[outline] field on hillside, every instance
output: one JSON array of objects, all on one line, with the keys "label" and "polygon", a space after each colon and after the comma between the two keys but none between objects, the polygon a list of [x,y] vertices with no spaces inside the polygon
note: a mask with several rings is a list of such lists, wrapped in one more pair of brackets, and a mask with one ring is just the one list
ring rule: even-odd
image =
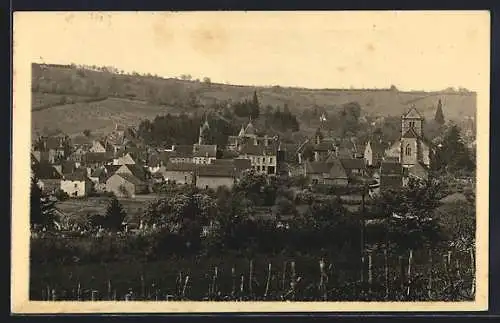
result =
[{"label": "field on hillside", "polygon": [[[317,106],[324,108],[328,112],[335,111],[344,104],[355,101],[360,104],[364,115],[399,116],[413,103],[428,118],[433,118],[438,100],[442,99],[445,118],[458,120],[466,116],[474,116],[476,109],[476,93],[464,92],[401,92],[395,89],[380,90],[330,89],[316,90],[275,86],[271,87],[259,87],[218,84],[196,81],[188,81],[147,76],[115,74],[100,71],[80,70],[76,68],[51,66],[42,67],[34,63],[32,79],[33,98],[32,109],[42,106],[42,111],[33,111],[33,130],[59,128],[72,134],[88,129],[95,131],[105,131],[113,126],[115,121],[127,125],[135,125],[142,119],[149,118],[176,109],[149,102],[168,101],[170,106],[180,107],[193,100],[203,105],[209,105],[218,102],[235,102],[251,98],[253,92],[257,91],[261,105],[265,106],[269,105],[282,107],[286,104],[291,111],[299,115],[302,111]],[[103,96],[114,98],[98,102],[84,102],[86,97],[101,97]],[[77,102],[73,104],[60,105],[64,102]],[[69,99],[61,99],[64,95]]]},{"label": "field on hillside", "polygon": [[80,102],[72,104],[59,105],[37,111],[32,111],[32,127],[33,133],[42,132],[44,128],[53,129],[57,128],[69,135],[80,134],[86,129],[90,130],[94,133],[107,133],[113,130],[116,124],[127,126],[136,126],[144,119],[151,119],[159,114],[174,113],[180,112],[178,109],[163,106],[146,104],[140,101],[115,98],[109,98],[102,101],[92,102]]}]

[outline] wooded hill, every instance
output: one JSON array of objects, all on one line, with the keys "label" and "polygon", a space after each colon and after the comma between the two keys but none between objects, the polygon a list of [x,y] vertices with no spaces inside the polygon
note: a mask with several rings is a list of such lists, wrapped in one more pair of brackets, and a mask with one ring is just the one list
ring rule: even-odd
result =
[{"label": "wooded hill", "polygon": [[[456,90],[450,89],[439,92],[403,92],[394,87],[387,89],[310,89],[275,86],[265,87],[244,86],[213,83],[207,78],[203,80],[192,80],[184,75],[183,79],[171,78],[163,78],[152,75],[126,74],[112,68],[87,67],[83,68],[74,65],[32,64],[32,128],[34,134],[49,129],[59,129],[69,134],[81,133],[85,128],[97,133],[111,131],[116,123],[128,126],[137,125],[144,119],[151,119],[158,115],[169,113],[177,114],[182,112],[202,114],[206,111],[228,106],[251,98],[255,90],[263,111],[267,106],[287,108],[296,115],[301,123],[306,120],[305,116],[318,109],[330,113],[338,111],[342,106],[350,102],[358,102],[362,111],[362,116],[399,116],[413,103],[426,117],[433,120],[439,98],[443,103],[443,111],[446,120],[460,121],[466,116],[475,116],[476,106],[476,93],[464,89]],[[301,129],[314,126],[301,124]]]}]

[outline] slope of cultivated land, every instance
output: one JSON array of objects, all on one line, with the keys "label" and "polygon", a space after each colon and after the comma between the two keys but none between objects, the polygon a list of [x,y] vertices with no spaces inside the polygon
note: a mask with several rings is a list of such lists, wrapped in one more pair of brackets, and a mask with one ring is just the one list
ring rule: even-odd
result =
[{"label": "slope of cultivated land", "polygon": [[80,102],[73,104],[59,105],[37,111],[32,111],[32,128],[34,136],[38,132],[43,132],[44,128],[53,129],[57,128],[69,135],[80,134],[86,129],[90,130],[94,133],[107,133],[113,130],[116,124],[128,126],[136,126],[143,120],[147,118],[151,119],[160,114],[180,112],[177,109],[156,105],[145,104],[144,102],[115,98],[109,98],[102,101],[92,102]]},{"label": "slope of cultivated land", "polygon": [[[51,66],[33,64],[32,82],[33,98],[32,109],[37,111],[33,112],[33,129],[56,128],[74,133],[89,129],[93,131],[105,131],[118,121],[126,125],[135,125],[142,119],[149,118],[170,111],[164,105],[180,107],[193,100],[205,106],[218,102],[235,102],[251,98],[254,91],[257,91],[261,105],[283,106],[287,104],[291,111],[298,114],[307,109],[317,106],[325,108],[327,112],[333,112],[346,103],[355,101],[360,104],[364,115],[399,116],[413,103],[427,118],[433,118],[438,100],[442,99],[445,118],[459,121],[465,116],[474,116],[476,109],[476,94],[472,92],[421,92],[402,92],[395,89],[307,89],[276,86],[268,87],[257,87],[209,83],[148,76],[118,74],[92,70],[80,70],[75,67]],[[105,97],[110,97],[106,101],[84,102]],[[181,108],[185,112],[192,112],[193,108]],[[75,104],[61,104],[65,101]]]}]

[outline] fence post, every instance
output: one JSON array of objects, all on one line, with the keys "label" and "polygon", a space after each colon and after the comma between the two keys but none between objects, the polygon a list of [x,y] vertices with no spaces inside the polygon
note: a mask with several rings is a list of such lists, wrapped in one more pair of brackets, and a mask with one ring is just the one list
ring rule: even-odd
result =
[{"label": "fence post", "polygon": [[405,276],[404,265],[402,260],[403,260],[402,256],[398,256],[398,260],[400,275],[400,288],[402,293],[404,289],[404,285],[406,280]]},{"label": "fence post", "polygon": [[182,291],[182,296],[183,300],[185,298],[185,294],[186,290],[189,280],[189,275],[187,275],[185,279],[184,285]]},{"label": "fence post", "polygon": [[287,265],[287,261],[284,261],[282,277],[282,290],[285,291],[286,289],[286,273]]},{"label": "fence post", "polygon": [[112,294],[111,296],[112,290],[111,282],[109,279],[108,281],[108,300],[111,300]]},{"label": "fence post", "polygon": [[411,272],[413,256],[413,252],[410,248],[408,260],[408,266],[407,279],[408,283],[407,290],[407,297],[411,296],[410,295],[411,277]]},{"label": "fence post", "polygon": [[271,270],[272,266],[270,262],[268,265],[268,274],[266,283],[266,287],[264,295],[265,298],[267,298],[269,289],[270,282],[271,276]]},{"label": "fence post", "polygon": [[428,282],[428,287],[427,285],[428,293],[428,298],[431,299],[432,297],[432,292],[433,274],[433,264],[432,251],[433,250],[429,249],[429,263]]},{"label": "fence post", "polygon": [[372,253],[370,250],[368,253],[368,276],[369,292],[371,295],[372,289]]},{"label": "fence post", "polygon": [[253,277],[253,260],[250,260],[249,269],[249,286],[248,284],[249,291],[249,295],[252,296],[253,294],[253,290],[252,285],[253,285],[252,281]]},{"label": "fence post", "polygon": [[233,266],[231,270],[232,284],[231,296],[234,298],[236,291],[236,282],[235,267]]},{"label": "fence post", "polygon": [[291,264],[291,285],[292,299],[295,300],[295,290],[297,281],[296,279],[295,262],[296,261],[292,261]]},{"label": "fence post", "polygon": [[471,248],[469,252],[470,254],[471,271],[472,275],[472,280],[470,292],[472,297],[475,293],[476,278],[475,263],[473,248]]},{"label": "fence post", "polygon": [[385,299],[388,299],[389,295],[389,276],[388,265],[388,261],[387,248],[385,248],[384,251],[384,269],[385,287]]},{"label": "fence post", "polygon": [[145,275],[141,274],[141,299],[144,300],[145,298],[145,285],[144,276]]}]

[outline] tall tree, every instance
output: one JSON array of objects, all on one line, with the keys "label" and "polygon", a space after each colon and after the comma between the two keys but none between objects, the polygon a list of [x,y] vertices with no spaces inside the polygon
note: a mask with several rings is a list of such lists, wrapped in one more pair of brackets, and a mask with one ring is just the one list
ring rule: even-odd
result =
[{"label": "tall tree", "polygon": [[117,231],[121,231],[123,227],[123,222],[126,216],[126,213],[123,208],[121,204],[115,196],[110,201],[106,210],[106,214],[103,220],[103,227],[109,230]]},{"label": "tall tree", "polygon": [[46,229],[50,229],[54,227],[56,220],[54,201],[51,201],[49,197],[44,194],[39,186],[38,181],[39,181],[37,176],[35,172],[32,177],[31,181],[30,204],[30,224],[34,227],[45,227]]},{"label": "tall tree", "polygon": [[436,111],[434,120],[440,125],[443,125],[445,122],[444,116],[442,108],[442,103],[441,99],[439,99],[437,109]]},{"label": "tall tree", "polygon": [[440,163],[437,168],[449,172],[457,172],[464,171],[469,172],[474,170],[475,165],[466,146],[461,137],[460,132],[460,128],[456,125],[452,125],[447,131],[443,139],[442,146],[438,151],[436,156]]}]

